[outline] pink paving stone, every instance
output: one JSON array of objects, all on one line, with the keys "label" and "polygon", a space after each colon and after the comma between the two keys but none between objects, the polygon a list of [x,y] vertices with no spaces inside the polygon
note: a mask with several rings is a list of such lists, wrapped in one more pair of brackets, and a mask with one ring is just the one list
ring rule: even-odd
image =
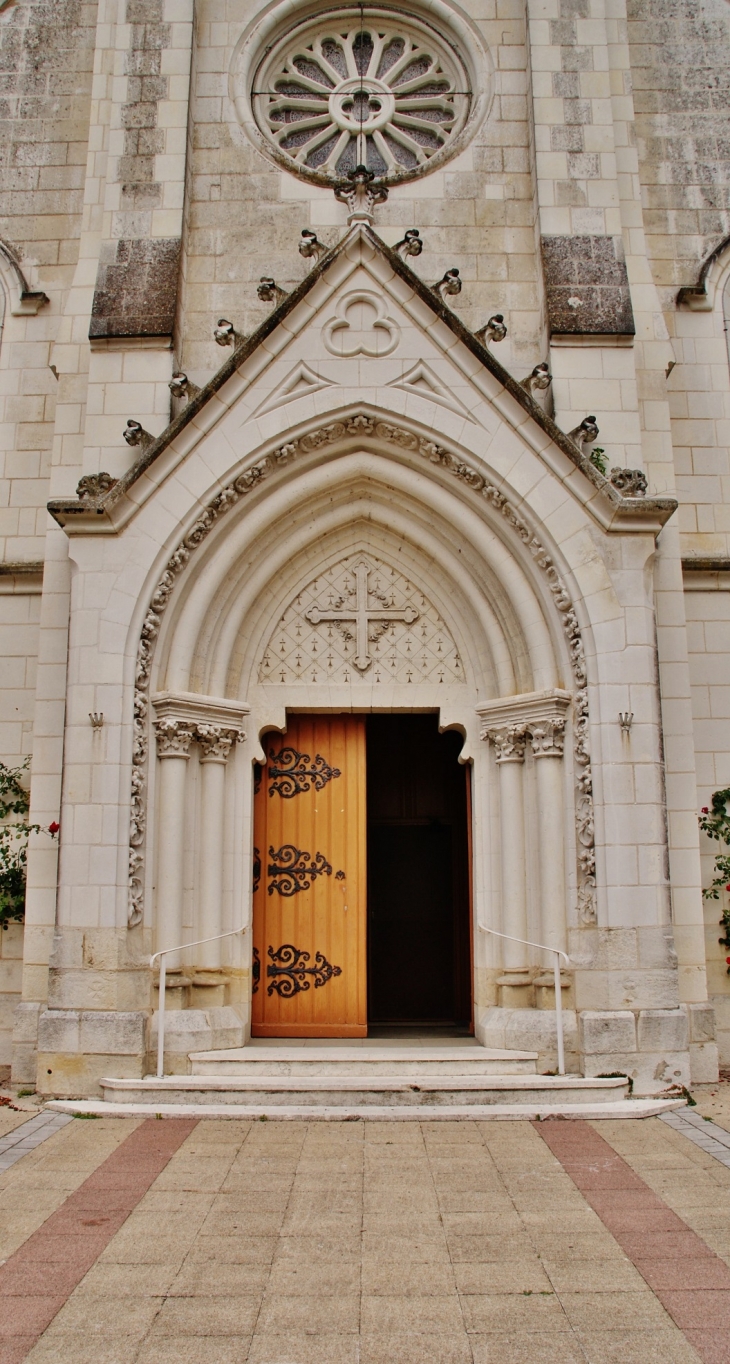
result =
[{"label": "pink paving stone", "polygon": [[633,1211],[624,1205],[618,1209],[612,1206],[602,1195],[600,1198],[591,1198],[591,1205],[605,1223],[610,1229],[625,1229],[631,1233],[637,1231],[643,1234],[682,1232],[685,1228],[670,1208],[659,1206],[652,1208],[640,1206]]},{"label": "pink paving stone", "polygon": [[683,1333],[705,1364],[730,1364],[730,1341],[726,1332],[713,1333],[704,1331],[695,1331],[690,1329]]},{"label": "pink paving stone", "polygon": [[643,1234],[623,1230],[614,1234],[625,1252],[634,1263],[649,1259],[673,1259],[678,1261],[685,1258],[714,1257],[714,1252],[702,1241],[699,1248],[695,1245],[696,1239],[690,1229],[675,1233],[666,1232]]},{"label": "pink paving stone", "polygon": [[[47,1291],[48,1277],[48,1265],[46,1261],[41,1262],[16,1260],[14,1256],[6,1265],[0,1283],[0,1297],[43,1294]],[[75,1264],[65,1264],[58,1261],[54,1267],[54,1287],[58,1293],[72,1292],[78,1281],[78,1270]]]},{"label": "pink paving stone", "polygon": [[18,1336],[6,1340],[0,1339],[0,1364],[20,1364],[36,1342],[37,1337],[35,1335],[26,1337]]},{"label": "pink paving stone", "polygon": [[[107,1234],[103,1235],[80,1237],[65,1235],[47,1235],[41,1238],[35,1232],[5,1264],[28,1261],[50,1265],[54,1263],[91,1265],[111,1239]],[[3,1273],[6,1265],[0,1268],[0,1286],[2,1285]]]},{"label": "pink paving stone", "polygon": [[[595,1130],[582,1121],[571,1124],[573,1131],[567,1134],[564,1124],[545,1122],[533,1125],[634,1265],[705,1364],[730,1364],[730,1268],[649,1188]],[[635,1189],[639,1196],[632,1216],[629,1191]],[[578,1149],[584,1158],[575,1160]],[[615,1198],[607,1190],[616,1189]]]},{"label": "pink paving stone", "polygon": [[645,1280],[654,1291],[658,1289],[672,1289],[684,1290],[726,1288],[726,1265],[716,1257],[699,1257],[695,1259],[670,1260],[654,1259],[642,1259],[635,1262]]},{"label": "pink paving stone", "polygon": [[730,1287],[725,1289],[703,1290],[663,1290],[658,1295],[666,1309],[670,1313],[681,1329],[696,1329],[702,1331],[724,1331],[730,1341]]},{"label": "pink paving stone", "polygon": [[36,1339],[46,1328],[63,1305],[68,1295],[52,1295],[47,1291],[45,1295],[29,1296],[24,1298],[12,1297],[0,1297],[0,1338],[35,1335]]}]

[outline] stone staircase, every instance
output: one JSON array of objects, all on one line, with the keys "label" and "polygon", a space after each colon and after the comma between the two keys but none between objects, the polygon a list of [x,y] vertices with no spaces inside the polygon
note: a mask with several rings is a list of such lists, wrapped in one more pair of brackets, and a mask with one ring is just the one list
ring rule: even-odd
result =
[{"label": "stone staircase", "polygon": [[446,1045],[340,1044],[253,1043],[245,1047],[190,1054],[191,1074],[139,1079],[111,1078],[101,1080],[102,1100],[56,1100],[47,1106],[65,1112],[147,1116],[182,1116],[293,1120],[425,1120],[571,1118],[635,1118],[653,1116],[683,1104],[683,1099],[632,1099],[625,1079],[536,1074],[537,1053],[488,1049],[472,1042]]}]

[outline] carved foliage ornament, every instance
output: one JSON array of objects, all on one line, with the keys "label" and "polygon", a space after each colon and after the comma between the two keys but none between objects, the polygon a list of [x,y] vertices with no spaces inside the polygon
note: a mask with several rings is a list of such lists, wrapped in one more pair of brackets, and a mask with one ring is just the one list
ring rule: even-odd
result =
[{"label": "carved foliage ornament", "polygon": [[525,726],[517,725],[513,725],[489,732],[495,748],[497,763],[516,762],[524,761],[527,734]]},{"label": "carved foliage ornament", "polygon": [[485,737],[489,738],[494,746],[497,764],[524,761],[527,739],[531,740],[532,750],[535,757],[562,757],[564,749],[565,721],[563,717],[551,717],[523,723],[519,722],[505,727],[497,727],[486,730]]},{"label": "carved foliage ornament", "polygon": [[461,482],[494,507],[523,542],[545,578],[564,629],[576,688],[574,700],[574,756],[577,775],[576,827],[579,849],[578,911],[583,922],[595,922],[595,863],[592,776],[588,740],[588,700],[586,662],[579,622],[570,595],[550,555],[524,519],[516,511],[506,496],[471,464],[438,443],[362,412],[349,418],[333,422],[289,442],[248,466],[234,481],[213,498],[172,555],[154,593],[141,632],[137,655],[134,711],[133,768],[131,786],[130,849],[130,927],[140,923],[143,915],[143,852],[146,823],[146,785],[148,693],[156,639],[177,578],[220,517],[274,471],[300,456],[350,436],[368,436],[421,456]]}]

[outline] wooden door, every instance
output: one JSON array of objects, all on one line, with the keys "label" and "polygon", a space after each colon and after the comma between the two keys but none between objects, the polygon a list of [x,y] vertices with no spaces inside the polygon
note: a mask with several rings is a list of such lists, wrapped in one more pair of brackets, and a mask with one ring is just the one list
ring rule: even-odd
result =
[{"label": "wooden door", "polygon": [[366,812],[365,727],[364,716],[291,716],[285,735],[265,736],[266,765],[258,770],[254,822],[254,966],[252,1030],[254,1036],[354,1037],[367,1035],[366,937]]}]

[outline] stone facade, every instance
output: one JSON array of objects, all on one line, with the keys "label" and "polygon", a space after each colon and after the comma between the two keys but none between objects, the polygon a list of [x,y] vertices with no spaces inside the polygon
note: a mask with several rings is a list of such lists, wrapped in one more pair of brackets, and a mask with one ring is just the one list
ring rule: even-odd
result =
[{"label": "stone facade", "polygon": [[[360,218],[330,187],[281,167],[246,125],[246,69],[285,13],[250,0],[13,0],[0,6],[0,757],[13,765],[32,752],[31,820],[61,823],[60,843],[33,842],[21,974],[19,932],[3,935],[1,1033],[6,1052],[15,1000],[15,1077],[46,1092],[92,1093],[102,1074],[140,1075],[153,1048],[155,988],[149,952],[249,922],[251,771],[266,727],[285,728],[286,707],[431,709],[462,732],[474,779],[475,1023],[482,1041],[537,1049],[554,1065],[554,989],[546,955],[498,943],[500,930],[562,949],[569,1063],[591,1075],[625,1069],[644,1090],[713,1076],[717,1058],[730,1065],[730,989],[713,901],[702,901],[715,849],[698,835],[697,810],[730,781],[730,367],[726,342],[729,270],[727,0],[477,0],[412,8],[464,52],[479,96],[451,157],[399,184]],[[414,682],[406,667],[408,619],[395,640],[389,680],[341,667],[331,685],[297,665],[274,677],[269,663],[319,572],[338,582],[358,561],[392,576],[395,610],[418,610],[428,622],[428,662]],[[187,1050],[245,1040],[250,1004],[250,934],[207,954],[184,953],[171,988],[170,1068],[183,1068]],[[588,457],[597,439],[611,470],[642,472],[605,481]],[[442,630],[448,657],[442,676],[433,645]],[[403,247],[407,229],[418,229],[421,252]],[[552,382],[540,388],[535,367],[547,363]],[[325,609],[311,593],[300,611]],[[163,836],[175,811],[179,836]]]}]

